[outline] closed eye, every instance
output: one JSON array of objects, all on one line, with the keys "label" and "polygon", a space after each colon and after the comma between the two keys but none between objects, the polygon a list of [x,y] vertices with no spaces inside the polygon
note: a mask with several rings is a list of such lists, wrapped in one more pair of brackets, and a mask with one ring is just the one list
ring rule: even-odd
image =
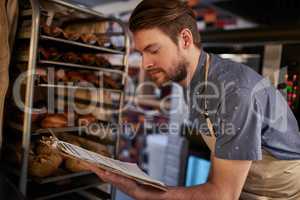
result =
[{"label": "closed eye", "polygon": [[148,51],[152,54],[157,54],[159,52],[159,48],[158,48],[154,50],[150,50]]},{"label": "closed eye", "polygon": [[142,52],[147,52],[151,54],[157,54],[158,53],[160,49],[160,45],[156,44],[150,44],[142,50],[144,51]]}]

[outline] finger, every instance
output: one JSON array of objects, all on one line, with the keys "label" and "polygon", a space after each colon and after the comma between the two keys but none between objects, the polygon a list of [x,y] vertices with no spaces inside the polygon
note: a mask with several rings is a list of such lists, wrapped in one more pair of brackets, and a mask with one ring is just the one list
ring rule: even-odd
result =
[{"label": "finger", "polygon": [[104,170],[100,168],[96,165],[91,163],[86,162],[82,162],[82,166],[83,164],[85,169],[86,167],[86,169],[91,171],[97,175],[102,179],[103,175],[105,171],[106,170]]},{"label": "finger", "polygon": [[133,180],[126,177],[124,177],[124,176],[109,172],[105,171],[107,172],[104,173],[105,179],[110,180],[107,182],[109,182],[120,190],[126,193],[130,196],[133,196],[135,192],[135,191],[138,187],[137,182]]}]

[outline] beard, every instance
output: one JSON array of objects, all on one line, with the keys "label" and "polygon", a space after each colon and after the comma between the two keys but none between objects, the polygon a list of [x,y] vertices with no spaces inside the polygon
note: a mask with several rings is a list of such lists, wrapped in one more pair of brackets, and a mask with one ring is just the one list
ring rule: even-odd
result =
[{"label": "beard", "polygon": [[[155,82],[159,87],[163,86],[164,84],[170,82],[170,81],[174,82],[179,83],[187,78],[187,74],[188,62],[183,58],[182,58],[176,62],[173,62],[171,70],[167,71],[166,71],[161,68],[156,68],[145,72],[149,73],[148,74],[151,80]],[[153,75],[153,72],[157,71],[158,75]]]},{"label": "beard", "polygon": [[176,67],[175,67],[173,72],[170,74],[169,75],[170,80],[174,82],[178,83],[186,79],[187,75],[187,71],[188,63],[183,57],[178,63]]}]

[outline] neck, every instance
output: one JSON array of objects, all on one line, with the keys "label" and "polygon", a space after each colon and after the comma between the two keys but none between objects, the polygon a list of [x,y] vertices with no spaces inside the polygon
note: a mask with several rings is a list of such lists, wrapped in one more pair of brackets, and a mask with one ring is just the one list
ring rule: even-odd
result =
[{"label": "neck", "polygon": [[201,56],[202,51],[200,49],[196,48],[195,48],[193,52],[194,53],[189,54],[188,59],[190,61],[187,70],[187,77],[178,84],[182,85],[183,87],[187,87],[190,83],[194,75],[198,65],[200,54]]}]

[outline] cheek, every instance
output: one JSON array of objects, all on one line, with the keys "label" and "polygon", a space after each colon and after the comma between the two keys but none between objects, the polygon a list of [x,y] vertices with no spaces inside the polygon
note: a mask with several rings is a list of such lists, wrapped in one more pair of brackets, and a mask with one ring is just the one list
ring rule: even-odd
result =
[{"label": "cheek", "polygon": [[177,59],[172,57],[173,56],[167,56],[163,58],[159,61],[158,60],[158,65],[156,66],[159,66],[164,72],[168,74],[173,71],[176,65],[177,61]]},{"label": "cheek", "polygon": [[175,49],[169,48],[164,48],[164,49],[160,51],[159,55],[156,57],[158,57],[157,62],[159,62],[163,68],[165,66],[169,66],[171,65],[173,61],[177,59],[177,55],[178,56],[176,51],[173,50]]},{"label": "cheek", "polygon": [[175,73],[176,70],[179,70],[177,69],[178,63],[178,59],[176,58],[175,58],[168,60],[168,61],[165,65],[165,69],[164,69],[165,71],[169,76]]}]

